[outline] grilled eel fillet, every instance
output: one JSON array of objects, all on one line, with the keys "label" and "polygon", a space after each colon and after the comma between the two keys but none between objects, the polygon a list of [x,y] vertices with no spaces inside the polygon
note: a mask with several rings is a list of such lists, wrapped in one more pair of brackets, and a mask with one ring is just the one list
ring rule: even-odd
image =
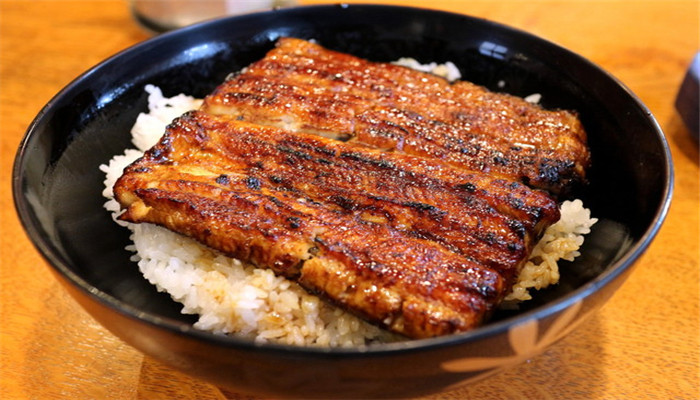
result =
[{"label": "grilled eel fillet", "polygon": [[576,115],[567,111],[548,111],[514,96],[490,92],[486,88],[464,81],[452,84],[439,77],[392,64],[371,62],[346,54],[329,50],[313,43],[298,39],[282,38],[265,57],[230,77],[205,99],[203,109],[211,113],[231,115],[247,121],[356,142],[386,150],[394,150],[437,159],[462,168],[501,175],[556,194],[565,194],[573,186],[585,181],[585,170],[590,162],[585,132]]},{"label": "grilled eel fillet", "polygon": [[318,136],[238,121],[233,118],[192,111],[173,121],[158,144],[126,169],[114,188],[115,197],[126,210],[120,217],[123,221],[155,223],[186,235],[228,255],[268,269],[296,281],[307,289],[374,323],[411,338],[423,338],[469,330],[485,320],[508,291],[541,232],[560,217],[557,205],[548,195],[512,181],[450,167],[441,162],[399,153],[389,153]]}]

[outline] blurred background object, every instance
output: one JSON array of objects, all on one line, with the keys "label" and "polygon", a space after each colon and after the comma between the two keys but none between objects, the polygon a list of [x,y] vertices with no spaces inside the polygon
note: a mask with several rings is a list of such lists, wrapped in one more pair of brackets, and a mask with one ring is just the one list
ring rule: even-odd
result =
[{"label": "blurred background object", "polygon": [[690,66],[687,71],[678,93],[675,103],[675,108],[679,113],[683,121],[693,137],[698,141],[700,134],[700,51],[695,56]]},{"label": "blurred background object", "polygon": [[133,17],[141,26],[154,33],[160,33],[217,17],[229,15],[241,14],[274,8],[291,6],[296,4],[296,0],[131,0],[130,4]]}]

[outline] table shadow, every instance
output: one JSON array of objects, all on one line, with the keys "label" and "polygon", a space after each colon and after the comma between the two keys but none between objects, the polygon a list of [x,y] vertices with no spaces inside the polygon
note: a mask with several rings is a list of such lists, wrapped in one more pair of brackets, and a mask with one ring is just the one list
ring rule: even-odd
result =
[{"label": "table shadow", "polygon": [[678,114],[675,111],[672,116],[666,121],[663,127],[664,133],[668,141],[674,143],[679,149],[681,154],[697,166],[699,162],[699,158],[700,146],[691,133]]}]

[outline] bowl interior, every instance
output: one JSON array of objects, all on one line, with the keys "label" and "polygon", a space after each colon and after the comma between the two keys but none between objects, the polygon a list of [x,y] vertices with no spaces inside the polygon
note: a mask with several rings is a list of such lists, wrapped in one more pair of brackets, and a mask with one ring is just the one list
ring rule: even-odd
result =
[{"label": "bowl interior", "polygon": [[581,258],[565,266],[560,285],[541,292],[520,311],[498,312],[494,320],[508,319],[565,298],[600,277],[630,265],[658,227],[670,193],[671,174],[669,153],[660,130],[646,109],[613,78],[580,57],[536,37],[483,20],[434,11],[382,6],[323,6],[281,10],[218,20],[162,35],[122,52],[79,77],[49,103],[30,127],[18,153],[14,174],[15,201],[21,218],[33,242],[54,267],[85,290],[96,289],[125,309],[138,310],[176,324],[190,325],[195,317],[180,314],[180,306],[146,282],[128,257],[128,231],[117,226],[103,208],[103,174],[98,167],[130,146],[129,130],[139,112],[147,109],[146,83],[161,87],[166,96],[185,93],[200,97],[208,93],[227,76],[266,54],[278,37],[289,36],[318,40],[322,45],[376,61],[389,61],[412,56],[421,62],[455,62],[466,79],[494,90],[523,96],[540,92],[544,107],[577,110],[588,132],[593,159],[589,186],[575,193],[600,221],[586,240]]}]

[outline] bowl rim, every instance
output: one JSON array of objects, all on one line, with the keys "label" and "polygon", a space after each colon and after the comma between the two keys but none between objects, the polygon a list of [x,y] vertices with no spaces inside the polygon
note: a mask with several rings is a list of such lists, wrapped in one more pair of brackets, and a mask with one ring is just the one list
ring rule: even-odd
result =
[{"label": "bowl rim", "polygon": [[[363,356],[389,354],[400,352],[425,351],[432,349],[463,344],[494,336],[529,321],[540,320],[557,313],[584,299],[601,288],[609,284],[632,267],[645,251],[660,229],[669,210],[673,192],[674,178],[672,158],[667,140],[658,122],[644,103],[621,81],[593,62],[553,42],[517,28],[482,18],[454,12],[407,6],[372,4],[328,4],[298,6],[234,16],[219,17],[158,35],[132,45],[110,56],[77,76],[48,101],[30,123],[18,147],[13,164],[12,177],[12,190],[15,209],[27,236],[51,269],[83,294],[93,300],[123,316],[154,327],[164,329],[173,334],[187,336],[223,347],[287,353],[306,356],[331,357]],[[558,51],[567,53],[609,79],[622,89],[645,115],[662,147],[665,164],[663,195],[651,222],[637,242],[603,272],[592,280],[562,297],[539,307],[502,320],[489,323],[470,331],[446,336],[346,348],[339,347],[300,346],[272,343],[257,343],[253,339],[221,335],[200,330],[182,321],[145,312],[118,299],[90,284],[69,268],[68,261],[52,246],[28,201],[24,198],[23,183],[24,164],[32,137],[55,103],[72,91],[84,80],[127,54],[158,46],[161,42],[218,24],[268,13],[312,12],[329,8],[348,9],[368,9],[411,10],[436,16],[466,18],[494,28],[542,42]]]}]

